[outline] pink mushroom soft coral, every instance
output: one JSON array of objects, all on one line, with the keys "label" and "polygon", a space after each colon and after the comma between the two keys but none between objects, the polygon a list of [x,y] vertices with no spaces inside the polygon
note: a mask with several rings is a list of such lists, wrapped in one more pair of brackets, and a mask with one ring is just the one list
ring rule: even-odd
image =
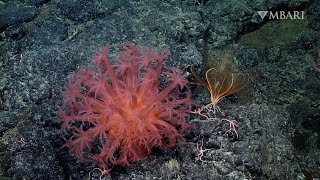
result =
[{"label": "pink mushroom soft coral", "polygon": [[89,159],[94,162],[98,163],[101,168],[108,169],[115,164],[126,165],[132,162],[137,161],[147,156],[154,147],[163,148],[172,147],[181,140],[184,131],[188,126],[186,122],[189,118],[189,113],[191,104],[190,99],[191,93],[187,86],[187,81],[179,69],[164,67],[163,63],[167,57],[169,53],[165,51],[161,53],[150,49],[142,49],[128,42],[112,64],[108,56],[109,50],[104,46],[101,51],[94,60],[94,66],[86,70],[81,69],[73,75],[68,84],[64,87],[63,96],[63,104],[60,109],[60,116],[62,120],[62,128],[66,134],[67,146],[80,160]]}]

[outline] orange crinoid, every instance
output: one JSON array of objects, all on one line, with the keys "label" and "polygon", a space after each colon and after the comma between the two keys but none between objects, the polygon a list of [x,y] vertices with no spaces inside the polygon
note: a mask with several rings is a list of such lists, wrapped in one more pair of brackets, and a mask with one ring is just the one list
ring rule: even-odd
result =
[{"label": "orange crinoid", "polygon": [[249,80],[249,74],[237,73],[236,74],[231,72],[231,66],[229,63],[225,63],[225,67],[224,67],[223,71],[220,71],[215,68],[211,68],[207,70],[205,75],[206,81],[203,81],[200,76],[195,70],[193,65],[191,66],[191,70],[192,74],[196,77],[197,82],[192,83],[201,86],[206,86],[209,91],[211,98],[211,103],[210,103],[202,108],[201,110],[202,112],[203,108],[209,111],[209,113],[211,112],[215,113],[218,108],[217,103],[223,98],[227,96],[235,93],[241,90],[248,84]]}]

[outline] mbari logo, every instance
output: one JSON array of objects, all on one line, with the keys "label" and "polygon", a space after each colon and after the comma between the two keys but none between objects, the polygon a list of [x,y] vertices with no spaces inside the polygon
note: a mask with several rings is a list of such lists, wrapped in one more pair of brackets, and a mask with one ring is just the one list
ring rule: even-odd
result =
[{"label": "mbari logo", "polygon": [[304,19],[304,11],[257,11],[259,15],[262,19],[267,18],[271,20],[285,19]]}]

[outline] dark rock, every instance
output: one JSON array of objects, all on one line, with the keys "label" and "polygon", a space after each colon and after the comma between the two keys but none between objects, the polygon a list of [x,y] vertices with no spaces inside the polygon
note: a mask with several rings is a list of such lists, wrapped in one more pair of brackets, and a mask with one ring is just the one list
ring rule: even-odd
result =
[{"label": "dark rock", "polygon": [[248,2],[244,0],[237,1],[235,6],[235,2],[229,1],[227,2],[222,0],[212,0],[205,3],[203,12],[205,19],[209,24],[207,31],[208,32],[207,41],[215,47],[222,47],[238,38],[240,34],[244,34],[258,29],[263,21],[258,14],[257,11],[262,11],[275,10],[279,9],[280,10],[287,9],[296,10],[298,9],[303,10],[304,7],[306,7],[309,1],[305,0],[299,0],[294,2],[283,0],[280,1],[276,0],[270,2],[268,1],[252,1]]},{"label": "dark rock", "polygon": [[262,170],[257,164],[254,160],[246,160],[248,161],[244,161],[244,166],[246,167],[253,177],[261,177],[263,173],[262,174]]},{"label": "dark rock", "polygon": [[58,43],[62,41],[67,37],[68,33],[67,34],[67,29],[63,21],[57,18],[52,18],[46,22],[39,28],[29,33],[26,37],[27,45],[30,47],[34,47],[38,48],[39,43],[40,44],[45,46],[54,44]]},{"label": "dark rock", "polygon": [[212,0],[205,4],[205,11],[206,15],[209,20],[213,20],[218,18],[225,17],[232,21],[242,21],[250,17],[252,17],[251,16],[253,12],[250,7],[245,1],[241,0],[237,2],[237,5],[234,4],[234,2],[230,1],[227,2],[222,0],[218,0],[212,1]]},{"label": "dark rock", "polygon": [[259,10],[266,10],[275,9],[279,10],[288,9],[302,9],[306,6],[312,1],[308,0],[297,0],[293,1],[281,0],[272,0],[264,1],[258,0],[254,0],[252,1],[248,1],[248,3],[251,7],[256,9]]},{"label": "dark rock", "polygon": [[[11,105],[7,108],[28,107],[29,103],[34,104],[40,104],[47,99],[56,98],[60,91],[65,78],[69,72],[75,70],[75,66],[76,59],[73,59],[72,54],[66,52],[67,48],[62,48],[61,46],[57,46],[46,49],[44,49],[37,51],[29,51],[23,54],[14,56],[7,62],[6,66],[11,68],[13,71],[11,77],[7,77],[9,82],[13,81],[18,83],[13,83],[11,87],[14,89],[13,93],[4,95],[3,98],[10,102]],[[12,98],[14,96],[20,97],[18,99]],[[34,75],[31,76],[27,75],[30,73]]]},{"label": "dark rock", "polygon": [[50,135],[52,139],[52,134],[45,134],[44,129],[39,127],[31,126],[27,126],[20,129],[20,132],[22,137],[20,140],[16,141],[12,149],[14,152],[11,161],[11,171],[15,172],[13,179],[22,179],[25,177],[29,177],[32,179],[63,179],[63,172],[61,166],[59,166],[58,158],[55,154],[56,149],[49,143],[52,141],[45,136]]},{"label": "dark rock", "polygon": [[15,113],[6,111],[2,111],[1,113],[0,111],[0,117],[1,115],[0,122],[1,126],[0,127],[0,135],[1,135],[7,130],[11,128],[15,127],[19,120],[19,119]]},{"label": "dark rock", "polygon": [[[0,54],[3,56],[0,56],[0,70],[3,67],[8,67],[7,65],[10,63],[12,63],[12,60],[16,58],[18,59],[19,58],[17,57],[21,55],[18,55],[21,51],[21,43],[20,43],[17,41],[11,41],[7,40],[9,41],[4,44],[5,45],[0,46]],[[4,77],[6,76],[1,76]]]},{"label": "dark rock", "polygon": [[318,25],[320,21],[320,1],[314,1],[307,10],[308,22],[308,27],[316,31],[319,31],[319,27]]},{"label": "dark rock", "polygon": [[299,32],[294,38],[292,43],[294,48],[297,50],[299,49],[307,51],[311,49],[316,45],[318,38],[315,31],[311,30],[304,30],[306,31]]},{"label": "dark rock", "polygon": [[220,175],[224,176],[229,174],[231,173],[233,168],[231,166],[230,167],[228,163],[222,162],[224,163],[220,162],[216,162],[215,165],[215,169],[216,167],[217,171],[219,174]]},{"label": "dark rock", "polygon": [[1,8],[0,13],[0,31],[9,26],[15,24],[19,24],[21,23],[30,21],[35,18],[38,13],[38,9],[36,7],[32,6],[18,6],[14,4],[10,3],[7,3]]},{"label": "dark rock", "polygon": [[256,49],[245,46],[240,46],[236,51],[234,55],[235,57],[235,64],[237,64],[238,70],[240,72],[244,71],[243,70],[252,68],[258,65],[262,61],[260,55]]},{"label": "dark rock", "polygon": [[[85,68],[91,65],[92,56],[102,45],[110,43],[112,57],[127,40],[145,47],[170,50],[171,54],[165,64],[187,70],[192,63],[202,64],[204,45],[206,41],[214,47],[232,46],[226,53],[239,72],[250,70],[250,81],[247,94],[237,93],[237,98],[243,97],[245,101],[224,99],[219,106],[227,118],[237,119],[239,139],[232,138],[230,134],[234,134],[228,123],[219,121],[220,116],[213,120],[192,120],[194,126],[180,146],[165,150],[153,150],[151,155],[127,167],[114,166],[110,174],[104,177],[118,179],[189,179],[294,179],[301,174],[301,164],[307,164],[314,175],[318,167],[319,133],[319,103],[320,79],[313,66],[316,62],[319,46],[317,29],[319,28],[319,2],[308,0],[257,0],[249,1],[245,0],[225,2],[221,0],[149,1],[145,0],[133,1],[99,1],[73,0],[69,1],[29,0],[1,0],[0,19],[1,38],[0,53],[0,122],[0,174],[11,179],[89,179],[89,171],[92,178],[99,179],[101,174],[90,161],[81,162],[65,149],[60,147],[64,144],[57,114],[58,106],[61,102],[61,90],[71,72],[77,70],[81,65]],[[258,10],[306,10],[308,14],[308,22],[301,21],[278,21],[262,20],[257,13]],[[193,98],[196,108],[210,102],[210,98],[205,88],[197,87],[195,92],[200,92]],[[163,175],[169,162],[173,163],[177,169]],[[245,44],[241,39],[244,34],[249,35],[252,43]],[[202,149],[204,161],[194,161]],[[262,30],[265,25],[269,27],[257,35],[248,32]],[[308,29],[302,25],[296,28],[294,24],[308,24]],[[18,114],[23,109],[28,116]],[[272,33],[280,28],[281,33]],[[239,40],[239,44],[230,44]]]},{"label": "dark rock", "polygon": [[71,0],[69,1],[61,1],[58,5],[58,7],[63,13],[66,17],[74,21],[82,22],[86,22],[87,21],[92,20],[98,17],[110,14],[117,9],[121,7],[121,4],[126,4],[126,2],[122,1],[98,1],[96,0],[92,1],[82,0]]},{"label": "dark rock", "polygon": [[9,36],[10,40],[19,40],[23,38],[26,34],[26,29],[23,27],[19,25],[13,25],[9,27],[8,27],[6,31],[5,32],[8,38]]},{"label": "dark rock", "polygon": [[36,6],[40,6],[50,1],[51,0],[16,0],[22,3],[25,3],[27,5]]},{"label": "dark rock", "polygon": [[278,46],[273,46],[273,47],[266,49],[265,53],[266,59],[268,62],[273,63],[278,62],[281,58],[281,53],[282,51],[280,47]]},{"label": "dark rock", "polygon": [[205,147],[209,149],[220,149],[221,147],[220,143],[218,141],[214,140],[209,140],[211,141],[206,142]]}]

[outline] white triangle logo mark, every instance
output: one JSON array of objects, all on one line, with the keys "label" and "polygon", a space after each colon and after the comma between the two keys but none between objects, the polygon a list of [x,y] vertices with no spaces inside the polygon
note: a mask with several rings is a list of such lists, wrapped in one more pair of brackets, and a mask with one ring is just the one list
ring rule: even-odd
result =
[{"label": "white triangle logo mark", "polygon": [[266,15],[267,15],[268,11],[257,11],[259,15],[263,20]]}]

